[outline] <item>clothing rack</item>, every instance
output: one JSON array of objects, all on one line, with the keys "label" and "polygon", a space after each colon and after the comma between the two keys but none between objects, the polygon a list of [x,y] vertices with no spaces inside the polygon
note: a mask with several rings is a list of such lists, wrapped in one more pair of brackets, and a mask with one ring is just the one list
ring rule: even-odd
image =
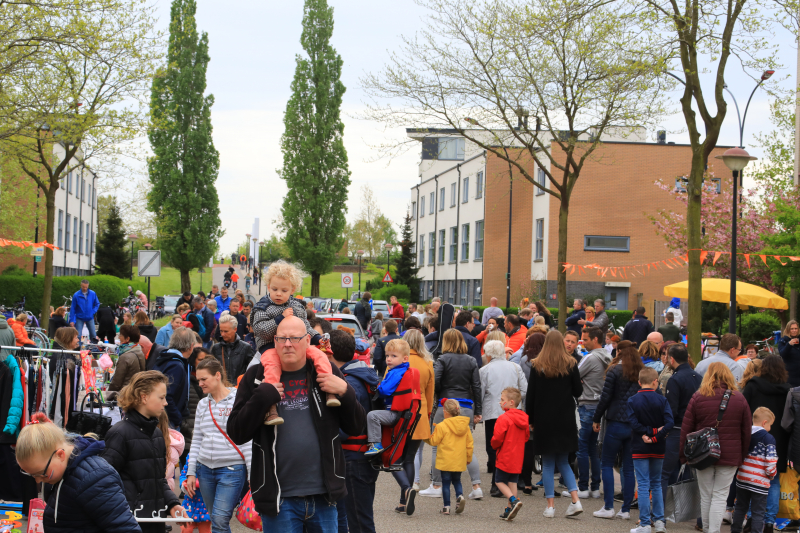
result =
[{"label": "clothing rack", "polygon": [[35,348],[28,346],[29,347],[6,346],[0,346],[0,350],[12,350],[38,352],[55,353],[76,354],[80,354],[80,351],[71,350],[55,349]]}]

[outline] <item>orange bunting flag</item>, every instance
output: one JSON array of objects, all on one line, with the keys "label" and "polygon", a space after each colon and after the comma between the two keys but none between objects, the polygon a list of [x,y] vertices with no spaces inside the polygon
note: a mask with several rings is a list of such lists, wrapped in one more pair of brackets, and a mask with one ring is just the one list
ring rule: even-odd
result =
[{"label": "orange bunting flag", "polygon": [[569,265],[565,263],[564,265],[563,263],[563,272],[566,272],[568,268]]},{"label": "orange bunting flag", "polygon": [[602,277],[605,277],[606,275],[606,274],[610,268],[611,267],[605,267],[602,272]]},{"label": "orange bunting flag", "polygon": [[744,254],[748,268],[751,268],[750,261],[750,254]]},{"label": "orange bunting flag", "polygon": [[790,256],[788,256],[790,260],[795,261],[800,261],[800,257]]},{"label": "orange bunting flag", "polygon": [[782,264],[780,265],[786,266],[784,265],[788,264],[782,261],[781,260],[781,256],[775,255],[776,256],[772,256]]},{"label": "orange bunting flag", "polygon": [[571,267],[570,274],[574,274],[575,270],[575,265],[572,265]]},{"label": "orange bunting flag", "polygon": [[584,268],[580,266],[578,266],[579,273],[581,274],[585,274]]},{"label": "orange bunting flag", "polygon": [[761,258],[765,265],[767,265],[766,259],[766,255],[759,255],[760,259]]},{"label": "orange bunting flag", "polygon": [[666,267],[667,266],[670,269],[674,269],[673,267],[669,265],[670,264],[665,261],[662,261]]},{"label": "orange bunting flag", "polygon": [[724,252],[714,252],[714,258],[712,264],[713,265],[717,264],[716,263],[723,253]]},{"label": "orange bunting flag", "polygon": [[709,252],[707,251],[701,251],[700,256],[700,263],[703,264]]},{"label": "orange bunting flag", "polygon": [[611,268],[611,273],[613,277],[617,277],[616,273],[617,269],[618,268],[615,267]]}]

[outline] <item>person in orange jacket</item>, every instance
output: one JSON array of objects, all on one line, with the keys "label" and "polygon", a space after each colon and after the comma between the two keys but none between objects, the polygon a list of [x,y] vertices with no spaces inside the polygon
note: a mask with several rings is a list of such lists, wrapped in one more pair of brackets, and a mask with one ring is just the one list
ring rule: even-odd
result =
[{"label": "person in orange jacket", "polygon": [[17,347],[28,346],[36,347],[36,343],[29,338],[25,326],[27,325],[28,317],[24,312],[17,315],[15,319],[10,319],[7,321],[14,333]]},{"label": "person in orange jacket", "polygon": [[523,345],[526,338],[527,328],[522,324],[522,320],[516,315],[506,315],[505,322],[507,335],[506,352],[514,353]]}]

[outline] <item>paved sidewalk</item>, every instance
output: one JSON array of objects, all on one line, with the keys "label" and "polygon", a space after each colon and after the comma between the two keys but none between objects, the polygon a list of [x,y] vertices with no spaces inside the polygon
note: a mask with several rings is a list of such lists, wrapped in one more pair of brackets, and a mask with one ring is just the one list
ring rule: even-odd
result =
[{"label": "paved sidewalk", "polygon": [[[223,265],[215,264],[213,268],[212,278],[214,284],[218,285],[220,288],[223,286],[225,273],[231,265],[227,264]],[[245,278],[246,272],[237,265],[234,265],[235,271],[238,276],[239,276],[238,289],[241,289],[247,295]],[[251,283],[250,294],[256,302],[267,292],[263,282],[261,285],[261,292],[259,292],[259,287]],[[231,294],[234,292],[231,286]]]}]

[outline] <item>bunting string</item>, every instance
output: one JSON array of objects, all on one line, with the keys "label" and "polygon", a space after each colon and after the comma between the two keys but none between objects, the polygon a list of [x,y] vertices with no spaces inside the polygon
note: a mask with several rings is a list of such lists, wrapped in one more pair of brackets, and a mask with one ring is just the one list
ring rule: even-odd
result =
[{"label": "bunting string", "polygon": [[58,248],[52,244],[46,242],[46,241],[35,243],[28,241],[14,241],[0,238],[0,247],[15,246],[20,248],[37,247],[44,247],[48,248],[52,250],[57,250]]},{"label": "bunting string", "polygon": [[[667,259],[627,266],[605,266],[592,263],[581,265],[570,263],[562,263],[563,270],[569,274],[574,274],[577,268],[578,274],[584,274],[588,271],[594,270],[597,276],[604,278],[608,276],[627,279],[629,275],[633,277],[637,275],[644,276],[652,270],[674,269],[685,266],[689,263],[688,253],[682,255],[671,257]],[[748,268],[751,268],[750,256],[758,256],[766,266],[768,258],[779,262],[783,267],[792,262],[800,261],[800,257],[795,256],[760,254],[736,253],[744,257]],[[700,263],[704,264],[711,254],[711,264],[716,265],[717,261],[724,255],[730,256],[732,252],[700,250]]]}]

